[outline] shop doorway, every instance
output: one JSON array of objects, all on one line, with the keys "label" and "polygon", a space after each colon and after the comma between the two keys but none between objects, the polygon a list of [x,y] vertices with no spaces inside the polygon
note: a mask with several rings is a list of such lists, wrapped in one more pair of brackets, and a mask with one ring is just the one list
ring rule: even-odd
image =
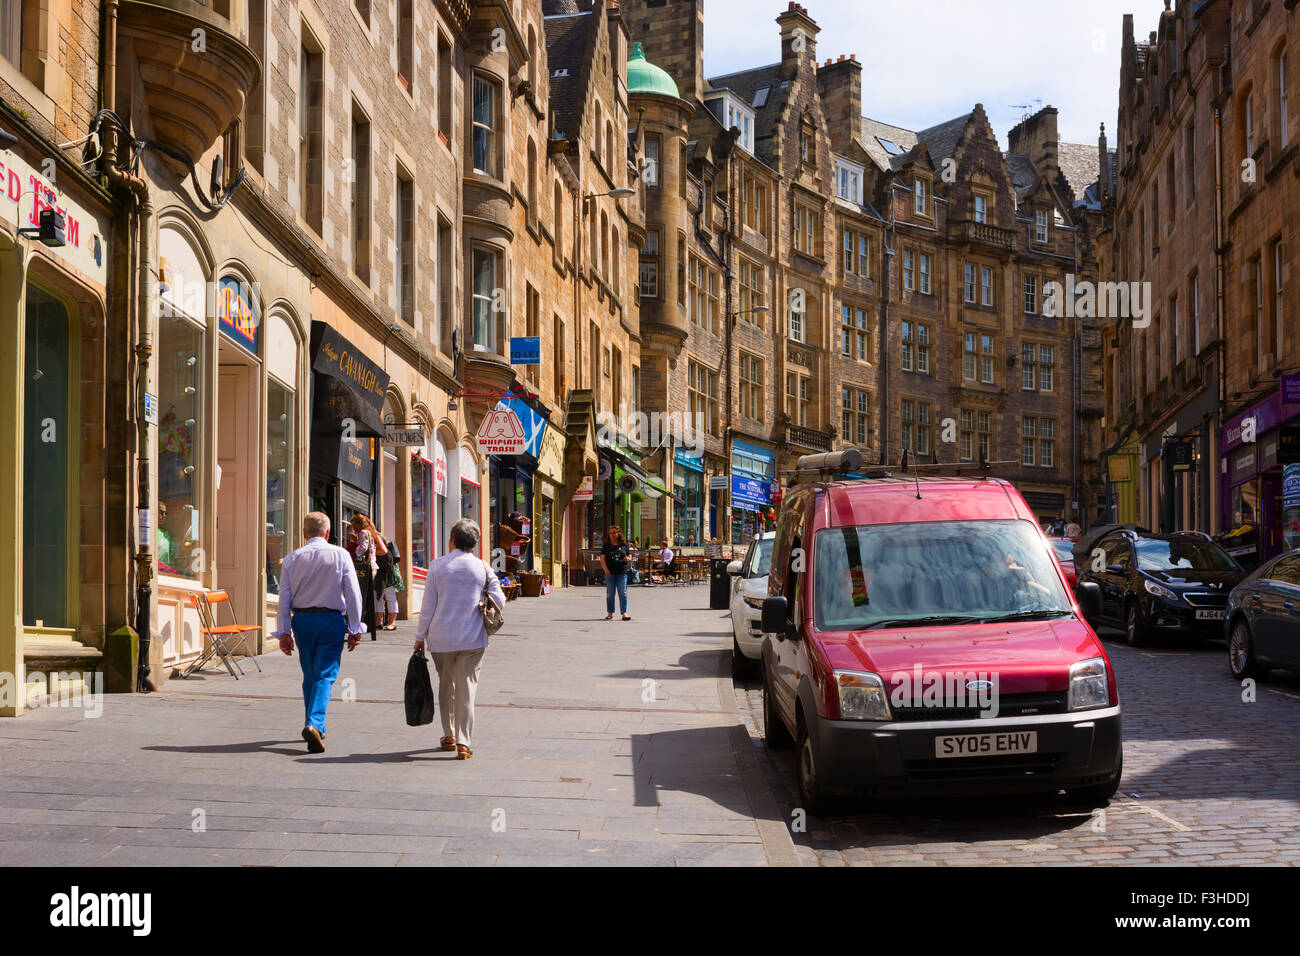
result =
[{"label": "shop doorway", "polygon": [[241,623],[261,623],[263,586],[257,572],[266,565],[264,534],[259,535],[258,522],[264,490],[259,479],[258,437],[261,433],[258,413],[259,383],[258,368],[237,346],[221,341],[219,356],[216,432],[217,456],[216,471],[212,478],[216,492],[216,586],[229,591],[233,611]]}]

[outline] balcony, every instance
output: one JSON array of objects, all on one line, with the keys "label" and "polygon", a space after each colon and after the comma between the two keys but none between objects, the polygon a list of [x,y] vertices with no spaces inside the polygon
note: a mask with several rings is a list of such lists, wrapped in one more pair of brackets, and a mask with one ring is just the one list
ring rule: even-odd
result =
[{"label": "balcony", "polygon": [[786,443],[801,448],[808,449],[814,452],[827,452],[831,450],[831,436],[825,431],[787,423],[786,430]]},{"label": "balcony", "polygon": [[1015,244],[1015,230],[1006,229],[987,223],[983,223],[970,220],[962,220],[950,224],[949,235],[955,241],[992,248],[1002,251],[1013,251]]},{"label": "balcony", "polygon": [[260,81],[262,67],[253,51],[238,38],[232,20],[193,0],[122,0],[119,10],[118,54],[123,83],[118,89],[130,90],[136,85],[128,70],[135,66],[155,139],[197,161],[242,113],[246,97]]}]

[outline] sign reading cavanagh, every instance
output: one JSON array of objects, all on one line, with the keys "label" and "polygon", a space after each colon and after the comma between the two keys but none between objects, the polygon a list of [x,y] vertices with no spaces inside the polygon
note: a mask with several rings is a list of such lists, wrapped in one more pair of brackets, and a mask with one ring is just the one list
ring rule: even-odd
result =
[{"label": "sign reading cavanagh", "polygon": [[329,326],[319,322],[313,322],[313,330],[314,350],[313,370],[339,379],[347,383],[352,391],[378,412],[382,412],[389,376],[383,369],[359,352],[355,346]]}]

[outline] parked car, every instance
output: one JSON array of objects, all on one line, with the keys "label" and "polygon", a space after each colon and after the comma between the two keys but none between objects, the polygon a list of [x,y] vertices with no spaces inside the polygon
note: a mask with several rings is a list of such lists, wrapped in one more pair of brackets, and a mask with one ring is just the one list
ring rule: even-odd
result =
[{"label": "parked car", "polygon": [[767,596],[769,567],[775,532],[764,532],[754,538],[743,559],[730,562],[726,569],[732,577],[732,593],[730,604],[733,633],[732,667],[734,676],[748,676],[756,672],[761,665],[762,642],[761,615],[762,602]]},{"label": "parked car", "polygon": [[1230,672],[1238,679],[1249,677],[1265,678],[1273,667],[1300,670],[1300,550],[1294,550],[1266,562],[1248,575],[1231,593],[1228,600],[1225,627]]},{"label": "parked car", "polygon": [[1245,578],[1245,570],[1206,534],[1198,532],[1155,533],[1121,529],[1099,538],[1078,573],[1078,582],[1095,582],[1101,589],[1101,612],[1092,624],[1108,623],[1125,629],[1127,643],[1138,646],[1158,632],[1213,637],[1222,634],[1230,592]]},{"label": "parked car", "polygon": [[1049,537],[1048,541],[1060,563],[1069,588],[1072,594],[1077,584],[1077,575],[1075,570],[1073,548],[1078,539],[1065,537]]},{"label": "parked car", "polygon": [[[764,730],[768,747],[798,746],[798,784],[803,808],[817,813],[832,795],[891,796],[1066,792],[1074,801],[1097,807],[1114,795],[1122,773],[1121,708],[1113,670],[1102,644],[1082,617],[1032,512],[1011,483],[991,478],[931,477],[837,477],[860,470],[862,456],[853,450],[799,459],[800,478],[784,494],[763,610]],[[1080,599],[1095,608],[1099,594],[1095,585],[1083,587]]]}]

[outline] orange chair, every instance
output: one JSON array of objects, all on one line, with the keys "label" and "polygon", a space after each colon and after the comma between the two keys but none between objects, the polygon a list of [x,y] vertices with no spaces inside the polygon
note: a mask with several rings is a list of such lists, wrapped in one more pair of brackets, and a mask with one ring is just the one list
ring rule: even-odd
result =
[{"label": "orange chair", "polygon": [[[262,671],[260,663],[247,644],[247,633],[262,630],[261,625],[241,625],[236,621],[227,590],[217,590],[192,593],[188,602],[198,610],[200,618],[200,631],[210,644],[198,659],[187,667],[180,675],[183,679],[198,670],[218,655],[236,681],[244,672],[233,654],[241,645],[245,653],[252,658],[258,671]],[[213,605],[225,604],[229,611],[231,623],[218,625]]]}]

